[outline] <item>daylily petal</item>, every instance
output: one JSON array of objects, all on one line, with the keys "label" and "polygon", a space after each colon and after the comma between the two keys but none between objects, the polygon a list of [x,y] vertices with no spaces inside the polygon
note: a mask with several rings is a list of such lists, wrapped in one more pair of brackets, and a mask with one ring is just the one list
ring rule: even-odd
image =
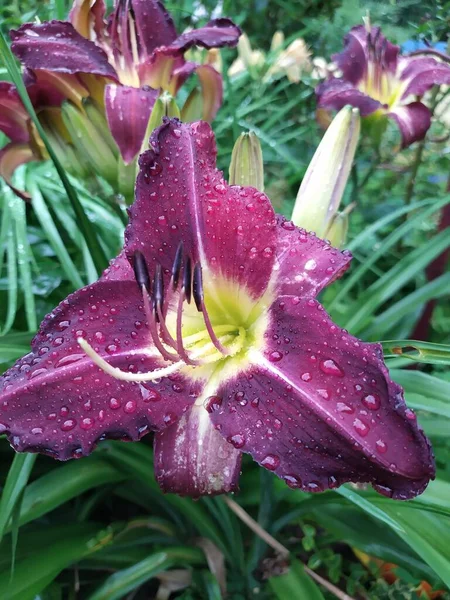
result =
[{"label": "daylily petal", "polygon": [[191,258],[194,264],[198,262],[214,276],[222,276],[245,286],[254,297],[259,297],[267,289],[275,255],[276,234],[274,213],[269,200],[264,194],[253,189],[228,186],[215,166],[216,150],[214,136],[209,125],[204,122],[184,124],[175,119],[165,119],[164,124],[153,133],[151,140],[151,149],[140,156],[140,171],[136,184],[136,200],[130,210],[130,223],[125,232],[125,249],[129,258],[138,250],[145,255],[151,274],[159,263],[164,273],[169,276],[178,247],[182,241],[185,254]]},{"label": "daylily petal", "polygon": [[80,35],[69,22],[59,21],[50,21],[40,24],[26,23],[17,30],[13,30],[9,33],[12,40],[11,49],[25,67],[32,69],[43,69],[71,74],[78,73],[89,73],[106,77],[117,81],[117,76],[113,67],[109,64],[105,52],[89,40]]},{"label": "daylily petal", "polygon": [[332,58],[342,72],[344,79],[351,83],[356,84],[364,77],[367,71],[367,66],[370,59],[371,50],[370,46],[379,53],[383,53],[383,64],[386,69],[394,74],[396,70],[399,47],[391,43],[382,35],[379,27],[372,27],[369,35],[365,25],[359,25],[352,28],[344,39],[344,43],[345,47],[343,52],[333,55]]},{"label": "daylily petal", "polygon": [[21,101],[15,86],[11,83],[2,81],[0,84],[0,130],[14,142],[26,142],[29,138],[27,123],[29,117]]},{"label": "daylily petal", "polygon": [[13,185],[11,180],[14,172],[17,167],[37,159],[30,146],[30,145],[21,143],[11,142],[0,150],[0,175],[14,192],[16,195],[25,200],[31,199],[28,193],[19,189]]},{"label": "daylily petal", "polygon": [[[154,88],[162,88],[175,94],[184,80],[194,71],[193,63],[185,63],[183,57],[184,53],[193,46],[199,46],[207,49],[226,46],[235,46],[242,31],[231,20],[223,18],[211,21],[205,27],[187,32],[178,37],[174,42],[169,45],[156,48],[152,55],[138,67],[139,77],[142,84],[147,84]],[[178,73],[174,82],[171,82],[172,75]]]},{"label": "daylily petal", "polygon": [[202,119],[208,122],[212,122],[222,104],[223,98],[223,83],[221,74],[211,65],[205,64],[197,67],[196,72],[199,79],[202,90],[203,108]]},{"label": "daylily petal", "polygon": [[[36,86],[39,90],[39,98],[34,101],[34,105],[38,102],[40,106],[59,106],[65,98],[70,100],[79,107],[81,107],[83,98],[89,97],[89,92],[85,85],[83,85],[76,74],[72,75],[44,70],[36,70],[31,73],[35,76]],[[33,102],[33,90],[31,90],[30,96]],[[31,74],[28,69],[29,77]]]},{"label": "daylily petal", "polygon": [[[110,268],[105,278],[71,295],[46,317],[32,343],[32,351],[13,366],[0,380],[1,405],[0,412],[1,429],[8,433],[9,440],[16,450],[46,452],[62,460],[89,454],[99,440],[106,438],[137,439],[151,430],[159,430],[175,422],[192,403],[201,390],[201,383],[192,383],[180,374],[162,378],[159,382],[131,383],[114,378],[97,367],[78,345],[77,340],[81,336],[112,365],[131,372],[144,372],[166,366],[153,348],[142,304],[142,296],[135,281],[121,279],[127,276],[122,257],[118,257]],[[120,272],[120,279],[114,278]]]},{"label": "daylily petal", "polygon": [[396,121],[400,129],[402,140],[402,147],[405,148],[414,142],[424,138],[431,124],[431,114],[428,108],[420,102],[414,102],[407,105],[394,108],[388,115]]},{"label": "daylily petal", "polygon": [[223,84],[221,74],[212,66],[208,64],[201,65],[191,62],[185,62],[181,67],[174,69],[172,75],[169,88],[172,94],[175,95],[190,75],[196,73],[200,82],[202,93],[202,101],[203,105],[201,118],[208,122],[212,122],[218,111],[223,101]]},{"label": "daylily petal", "polygon": [[311,297],[315,298],[322,289],[336,279],[342,276],[349,266],[352,257],[350,252],[338,250],[312,233],[308,234],[305,230],[298,228],[290,221],[281,216],[277,216],[277,253],[276,262],[278,263],[277,280],[278,294],[283,295],[299,296],[303,298]]},{"label": "daylily petal", "polygon": [[105,23],[104,18],[106,10],[106,6],[103,0],[75,0],[69,14],[69,20],[80,35],[92,41],[102,40],[104,35]]},{"label": "daylily petal", "polygon": [[268,346],[265,352],[255,351],[252,356],[253,368],[224,384],[217,392],[218,399],[209,405],[212,420],[222,435],[237,448],[252,455],[255,460],[284,479],[292,487],[298,487],[308,491],[320,491],[337,486],[347,481],[371,483],[380,493],[400,499],[410,498],[422,492],[434,474],[434,464],[431,449],[412,412],[405,405],[400,387],[391,381],[382,359],[382,351],[380,345],[361,342],[334,324],[317,301],[281,296],[271,308],[271,326],[267,334]]},{"label": "daylily petal", "polygon": [[105,105],[108,124],[112,135],[118,146],[125,164],[129,164],[137,155],[142,145],[148,122],[154,104],[160,92],[149,87],[137,88],[110,84],[105,89]]},{"label": "daylily petal", "polygon": [[351,105],[359,109],[362,117],[367,116],[383,106],[379,101],[374,99],[355,88],[352,83],[342,79],[332,78],[319,85],[316,89],[316,94],[318,98],[318,106],[325,108],[332,108],[336,110],[340,110],[346,105]]},{"label": "daylily petal", "polygon": [[169,48],[173,51],[179,51],[184,52],[193,46],[197,46],[208,49],[227,46],[232,47],[237,45],[241,32],[240,28],[227,18],[221,18],[210,21],[206,26],[186,32],[179,36],[175,41],[170,44]]},{"label": "daylily petal", "polygon": [[216,431],[209,417],[209,413],[201,406],[195,405],[181,417],[178,422],[155,435],[154,446],[154,465],[156,478],[163,491],[196,497],[206,494],[210,495],[231,492],[237,490],[242,455]]},{"label": "daylily petal", "polygon": [[176,30],[172,18],[160,0],[128,0],[125,3],[126,9],[131,12],[134,22],[136,28],[139,58],[143,60],[151,55],[157,47],[170,45],[177,37]]},{"label": "daylily petal", "polygon": [[402,58],[399,65],[400,75],[400,79],[406,83],[406,87],[402,95],[402,99],[406,99],[410,95],[422,96],[428,90],[435,85],[450,85],[450,65],[438,61],[433,58],[423,58],[411,57],[409,58]]}]

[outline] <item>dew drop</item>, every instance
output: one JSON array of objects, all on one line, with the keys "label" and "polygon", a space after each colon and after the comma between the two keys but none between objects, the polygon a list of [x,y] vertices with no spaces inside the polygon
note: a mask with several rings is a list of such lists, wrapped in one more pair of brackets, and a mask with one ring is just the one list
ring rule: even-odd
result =
[{"label": "dew drop", "polygon": [[343,377],[346,375],[342,369],[334,360],[330,359],[320,361],[320,369],[326,374],[335,376],[339,377]]},{"label": "dew drop", "polygon": [[113,397],[109,399],[109,405],[112,410],[116,410],[120,408],[121,406],[121,402],[117,399]]},{"label": "dew drop", "polygon": [[34,427],[36,428],[31,429],[31,434],[35,435],[39,435],[43,433],[43,429],[39,427]]},{"label": "dew drop", "polygon": [[131,414],[135,412],[136,412],[137,406],[136,402],[133,400],[127,401],[124,407],[124,411],[128,414]]},{"label": "dew drop", "polygon": [[295,489],[300,488],[301,486],[301,479],[293,475],[285,475],[283,478],[286,483],[290,488]]},{"label": "dew drop", "polygon": [[353,426],[355,430],[361,437],[365,437],[369,432],[370,427],[361,420],[362,419],[356,418],[355,418],[353,422]]},{"label": "dew drop", "polygon": [[338,412],[343,413],[350,414],[354,413],[354,408],[351,406],[343,402],[337,402],[336,407]]},{"label": "dew drop", "polygon": [[82,419],[80,423],[80,427],[85,430],[87,430],[91,429],[94,425],[94,419],[93,419],[89,417],[86,417]]},{"label": "dew drop", "polygon": [[236,435],[229,436],[227,439],[227,443],[228,442],[238,449],[242,448],[245,444],[245,439],[242,435],[238,434],[234,434]]},{"label": "dew drop", "polygon": [[218,396],[212,396],[208,397],[204,405],[206,410],[210,413],[215,412],[219,410],[222,404],[222,398]]},{"label": "dew drop", "polygon": [[177,415],[175,413],[169,412],[170,413],[166,413],[163,418],[163,422],[167,425],[170,425],[176,422],[178,419]]},{"label": "dew drop", "polygon": [[380,398],[377,395],[373,394],[367,394],[362,398],[362,402],[367,409],[374,410],[374,411],[379,409],[381,404]]},{"label": "dew drop", "polygon": [[68,419],[62,423],[61,428],[62,431],[70,431],[75,428],[76,424],[76,421],[73,419]]},{"label": "dew drop", "polygon": [[114,344],[109,344],[105,349],[107,353],[111,355],[117,352],[117,346]]},{"label": "dew drop", "polygon": [[301,375],[301,379],[305,382],[308,382],[312,380],[312,377],[311,373],[307,372],[306,372]]},{"label": "dew drop", "polygon": [[274,351],[270,353],[268,357],[269,361],[273,363],[278,362],[283,359],[283,355],[281,352],[277,351]]},{"label": "dew drop", "polygon": [[323,389],[317,389],[317,393],[323,398],[326,400],[328,400],[330,399],[330,395],[328,391],[329,390]]},{"label": "dew drop", "polygon": [[261,465],[267,469],[273,471],[278,467],[280,463],[280,459],[277,455],[269,454],[261,461]]},{"label": "dew drop", "polygon": [[378,452],[378,453],[383,454],[387,452],[387,444],[383,441],[380,439],[376,441],[376,448]]},{"label": "dew drop", "polygon": [[416,415],[411,409],[407,408],[406,407],[405,414],[406,418],[407,418],[410,420],[416,420]]}]

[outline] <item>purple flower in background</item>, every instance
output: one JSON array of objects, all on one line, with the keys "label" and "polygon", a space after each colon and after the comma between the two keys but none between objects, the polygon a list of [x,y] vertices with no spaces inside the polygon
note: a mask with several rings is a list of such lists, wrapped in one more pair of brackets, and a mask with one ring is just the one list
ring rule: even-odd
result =
[{"label": "purple flower in background", "polygon": [[[178,36],[172,19],[159,0],[116,0],[113,12],[105,19],[106,6],[103,0],[75,0],[68,21],[53,21],[41,23],[27,23],[10,33],[13,51],[24,67],[24,80],[28,87],[43,88],[46,92],[35,105],[50,140],[69,171],[81,177],[90,169],[117,187],[117,171],[134,161],[142,146],[151,111],[161,91],[166,91],[175,96],[188,77],[195,72],[199,79],[202,91],[202,118],[208,122],[213,119],[222,102],[222,76],[209,64],[201,65],[185,60],[184,53],[195,45],[206,49],[237,45],[241,30],[228,19],[216,19],[206,25]],[[42,142],[29,124],[29,118],[12,84],[2,84],[0,91],[0,130],[10,137],[11,143],[0,153],[0,173],[8,183],[15,168],[25,162],[47,158]],[[119,151],[122,164],[117,165]],[[134,184],[134,163],[131,170]],[[73,144],[77,151],[74,157]]]},{"label": "purple flower in background", "polygon": [[268,197],[251,187],[229,186],[215,166],[216,150],[213,132],[205,122],[186,124],[168,118],[151,138],[151,149],[141,155],[135,202],[131,209],[123,250],[97,282],[72,294],[45,318],[28,354],[0,378],[0,425],[17,451],[43,452],[62,460],[88,455],[99,441],[106,438],[137,440],[149,431],[155,431],[155,472],[162,490],[195,496],[226,492],[237,488],[242,451],[250,454],[262,466],[284,479],[289,486],[313,492],[336,487],[347,481],[371,483],[380,493],[405,500],[422,492],[434,474],[433,452],[412,411],[406,407],[400,386],[390,380],[380,345],[361,342],[334,324],[316,298],[318,293],[346,270],[352,257],[274,213]]},{"label": "purple flower in background", "polygon": [[320,85],[316,90],[319,108],[339,109],[348,104],[359,108],[363,117],[370,115],[386,116],[395,120],[399,127],[402,138],[402,147],[406,147],[418,140],[423,139],[431,123],[431,112],[420,100],[424,93],[435,85],[450,84],[450,66],[431,57],[403,56],[399,54],[399,47],[390,43],[382,34],[379,27],[367,28],[361,25],[352,28],[344,40],[345,48],[343,52],[332,57],[343,74],[339,77],[332,77]]}]

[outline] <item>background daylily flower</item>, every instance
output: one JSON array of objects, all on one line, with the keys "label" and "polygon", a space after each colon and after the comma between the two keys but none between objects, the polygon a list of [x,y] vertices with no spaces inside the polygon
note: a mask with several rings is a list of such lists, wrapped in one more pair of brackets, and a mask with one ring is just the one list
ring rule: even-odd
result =
[{"label": "background daylily flower", "polygon": [[268,198],[253,187],[228,186],[215,166],[216,149],[213,133],[206,122],[187,124],[168,118],[151,138],[151,149],[141,155],[135,202],[131,209],[123,250],[97,282],[72,294],[47,316],[33,341],[31,352],[18,361],[0,380],[1,427],[16,450],[47,453],[61,460],[88,454],[104,437],[136,440],[150,430],[155,431],[155,471],[162,489],[195,496],[234,490],[237,485],[242,451],[249,453],[262,466],[284,479],[289,486],[315,492],[335,487],[347,481],[371,482],[380,493],[397,498],[410,498],[422,492],[434,474],[432,451],[412,411],[405,406],[401,388],[390,380],[379,345],[361,342],[332,322],[315,296],[348,268],[351,256],[275,215]]},{"label": "background daylily flower", "polygon": [[364,118],[369,115],[392,118],[397,122],[402,136],[402,146],[406,147],[418,140],[423,139],[431,123],[431,112],[420,99],[426,91],[435,85],[450,84],[450,66],[431,57],[403,56],[399,54],[399,47],[389,42],[382,34],[380,28],[360,25],[352,28],[344,40],[345,48],[343,52],[332,57],[342,73],[342,77],[332,77],[317,87],[318,107],[339,109],[348,103],[358,108]]},{"label": "background daylily flower", "polygon": [[[32,78],[58,95],[58,102],[40,102],[39,109],[45,112],[46,131],[57,131],[65,141],[60,152],[69,142],[69,154],[66,161],[69,171],[72,157],[70,150],[75,147],[77,156],[121,192],[128,194],[130,190],[120,188],[117,172],[135,161],[143,142],[147,124],[156,99],[162,90],[175,96],[182,85],[191,74],[196,72],[202,88],[202,118],[208,121],[213,119],[222,101],[222,78],[212,65],[195,63],[184,59],[184,53],[192,47],[212,48],[237,45],[240,29],[227,19],[217,19],[200,28],[177,36],[173,21],[160,0],[116,0],[113,12],[105,20],[106,6],[103,0],[75,0],[68,21],[53,21],[42,23],[27,23],[11,33],[12,50],[26,69],[26,77]],[[12,166],[31,158],[38,159],[43,158],[29,139],[20,141],[28,144],[27,153],[21,152],[4,164],[4,176],[10,174]],[[0,123],[1,129],[7,134],[16,122],[16,116],[7,112]],[[86,109],[86,101],[96,109],[97,115],[90,114]],[[27,123],[27,114],[21,114],[22,123]],[[134,166],[131,179],[131,192],[134,182]]]},{"label": "background daylily flower", "polygon": [[310,60],[311,52],[302,38],[298,38],[292,41],[287,48],[283,50],[284,40],[284,33],[278,30],[273,36],[271,46],[272,60],[268,59],[265,52],[259,49],[252,49],[249,38],[244,34],[241,37],[238,44],[238,58],[233,62],[228,71],[228,76],[233,77],[239,75],[247,71],[252,72],[259,76],[262,72],[266,71],[263,78],[265,80],[270,80],[279,77],[286,76],[291,83],[299,83],[303,73],[311,71],[311,62]]}]

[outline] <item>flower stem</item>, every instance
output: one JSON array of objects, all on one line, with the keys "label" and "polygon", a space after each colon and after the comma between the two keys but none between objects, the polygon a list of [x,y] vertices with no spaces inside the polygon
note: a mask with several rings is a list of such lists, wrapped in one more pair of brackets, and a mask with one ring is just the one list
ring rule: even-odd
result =
[{"label": "flower stem", "polygon": [[[241,506],[228,496],[224,496],[223,499],[228,506],[238,517],[244,523],[257,535],[282,556],[287,557],[290,553],[288,549],[279,542],[256,522]],[[305,565],[303,565],[305,572],[312,578],[340,600],[354,600],[353,598],[322,577]]]},{"label": "flower stem", "polygon": [[417,175],[422,161],[425,144],[425,138],[420,141],[416,149],[414,160],[411,170],[409,179],[407,183],[406,188],[404,199],[404,204],[409,205],[413,196]]}]

